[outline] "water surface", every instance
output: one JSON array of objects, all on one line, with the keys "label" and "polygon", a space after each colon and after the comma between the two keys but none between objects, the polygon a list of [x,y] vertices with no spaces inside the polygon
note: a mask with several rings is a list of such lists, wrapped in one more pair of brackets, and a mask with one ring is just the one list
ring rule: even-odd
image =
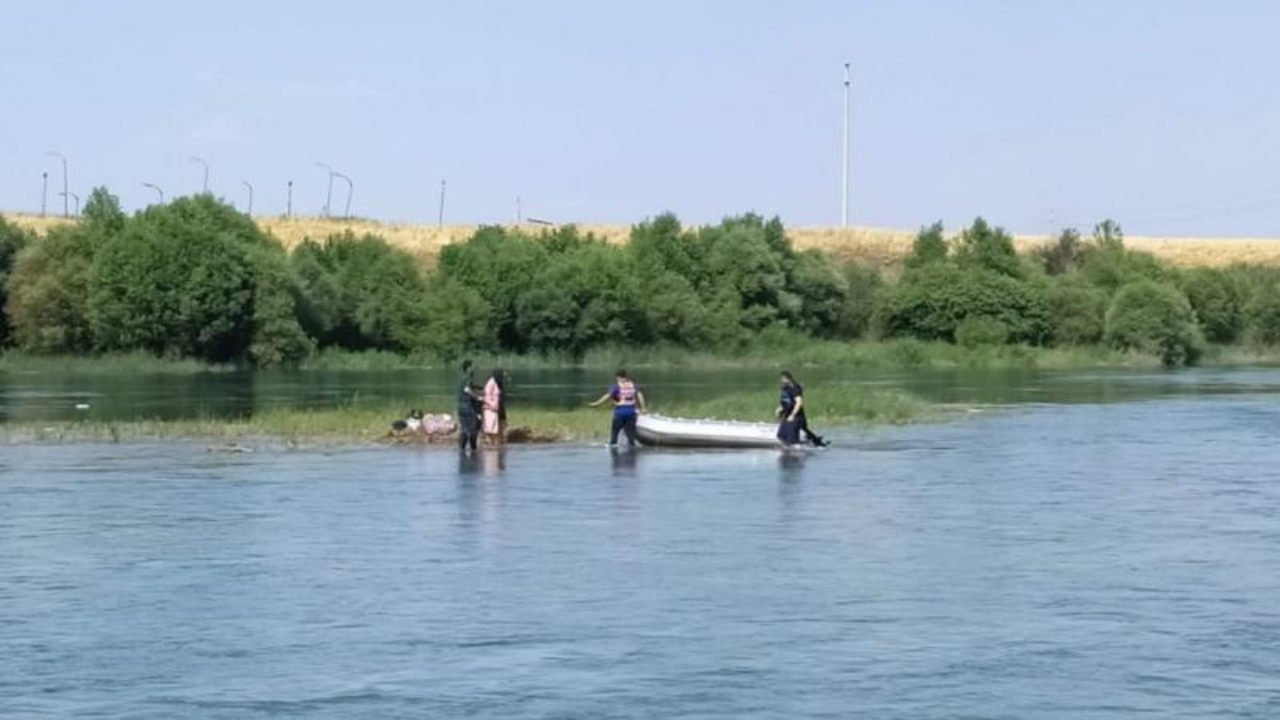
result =
[{"label": "water surface", "polygon": [[1145,388],[1138,400],[1068,404],[1040,401],[950,424],[835,434],[839,447],[818,454],[642,452],[617,455],[589,446],[518,448],[464,459],[449,451],[383,448],[223,455],[196,444],[7,446],[0,457],[0,717],[252,718],[291,717],[702,718],[1179,718],[1280,716],[1280,423],[1274,370],[1149,376],[1120,383]]}]

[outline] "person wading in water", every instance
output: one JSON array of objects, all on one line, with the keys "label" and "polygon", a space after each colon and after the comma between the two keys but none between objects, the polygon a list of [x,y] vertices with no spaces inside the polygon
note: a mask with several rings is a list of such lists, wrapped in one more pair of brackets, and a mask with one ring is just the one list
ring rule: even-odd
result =
[{"label": "person wading in water", "polygon": [[636,447],[636,424],[639,413],[646,411],[645,396],[623,368],[616,372],[615,382],[606,393],[597,400],[589,404],[590,407],[595,407],[611,400],[615,406],[611,428],[609,447],[617,447],[619,432],[625,433],[629,447]]},{"label": "person wading in water", "polygon": [[780,402],[775,414],[782,420],[776,437],[788,446],[800,444],[806,437],[815,447],[824,447],[829,444],[809,428],[804,405],[803,388],[788,371],[782,371],[781,376]]}]

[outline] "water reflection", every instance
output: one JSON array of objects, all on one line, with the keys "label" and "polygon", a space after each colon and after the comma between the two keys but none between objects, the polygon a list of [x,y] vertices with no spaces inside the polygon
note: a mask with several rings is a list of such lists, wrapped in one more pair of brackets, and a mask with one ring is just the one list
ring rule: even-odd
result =
[{"label": "water reflection", "polygon": [[633,449],[623,449],[610,447],[611,465],[612,471],[614,476],[632,477],[636,475],[637,462],[640,451]]}]

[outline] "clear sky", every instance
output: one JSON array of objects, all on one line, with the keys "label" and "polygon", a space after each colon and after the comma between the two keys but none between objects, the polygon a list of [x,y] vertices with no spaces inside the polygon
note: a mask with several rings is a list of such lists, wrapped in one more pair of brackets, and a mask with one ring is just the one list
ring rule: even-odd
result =
[{"label": "clear sky", "polygon": [[[81,1],[6,3],[0,28],[0,209],[39,210],[42,170],[50,173],[49,208],[60,207],[61,167],[44,153],[54,149],[68,156],[73,193],[105,183],[132,209],[155,197],[141,182],[157,183],[171,196],[199,190],[202,171],[193,154],[209,160],[212,191],[244,206],[246,179],[256,187],[256,212],[283,213],[287,180],[295,181],[295,212],[320,213],[327,175],[312,162],[323,160],[355,180],[353,214],[392,220],[435,222],[441,179],[447,179],[446,222],[507,222],[520,196],[525,215],[559,221],[630,223],[669,209],[693,224],[752,209],[800,226],[839,223],[842,63],[853,61],[852,214],[855,225],[913,228],[940,218],[952,228],[979,214],[1021,233],[1115,217],[1132,234],[1280,234],[1280,3],[1241,0],[1021,1],[896,1],[397,2]],[[345,203],[345,184],[334,188],[335,211]]]}]

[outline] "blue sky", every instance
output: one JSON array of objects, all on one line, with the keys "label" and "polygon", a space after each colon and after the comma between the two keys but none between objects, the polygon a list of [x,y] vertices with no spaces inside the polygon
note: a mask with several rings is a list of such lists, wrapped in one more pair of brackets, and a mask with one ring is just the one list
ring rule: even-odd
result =
[{"label": "blue sky", "polygon": [[[57,206],[62,172],[47,150],[68,156],[73,193],[105,183],[132,209],[155,197],[141,182],[159,183],[171,196],[199,190],[202,170],[190,156],[209,160],[212,191],[244,206],[244,180],[254,183],[257,212],[283,213],[286,181],[294,180],[296,212],[320,213],[327,175],[311,163],[321,159],[355,180],[352,213],[388,220],[435,221],[441,179],[448,179],[446,222],[508,222],[521,196],[525,215],[564,221],[628,223],[669,209],[692,223],[745,211],[779,215],[791,226],[839,223],[842,62],[853,62],[852,214],[854,224],[914,228],[940,218],[953,228],[979,214],[1019,232],[1115,217],[1132,233],[1280,235],[1280,7],[1263,1],[999,2],[759,2],[240,2],[202,4],[124,0],[120,2],[11,3],[6,9],[0,65],[0,209],[39,210],[41,171],[50,171],[50,208]],[[334,190],[335,210],[345,202],[345,185]]]}]

